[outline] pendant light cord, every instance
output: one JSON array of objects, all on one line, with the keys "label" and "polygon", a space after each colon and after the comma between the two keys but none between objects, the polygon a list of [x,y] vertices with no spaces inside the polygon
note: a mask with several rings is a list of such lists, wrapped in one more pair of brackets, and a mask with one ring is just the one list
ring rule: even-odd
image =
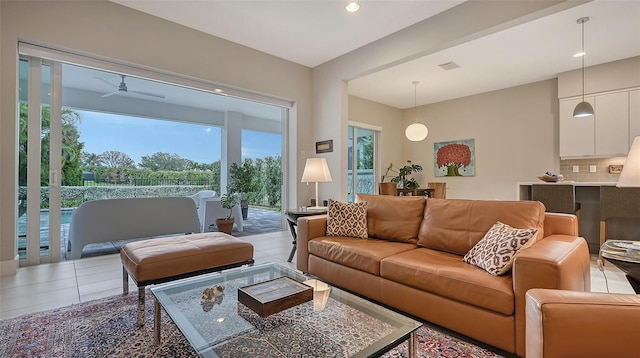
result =
[{"label": "pendant light cord", "polygon": [[584,25],[585,19],[582,19],[581,23],[582,27],[582,51],[583,55],[581,56],[582,58],[582,102],[584,102],[585,87],[584,74],[584,59],[586,55],[586,54],[584,50]]},{"label": "pendant light cord", "polygon": [[414,86],[414,123],[417,123],[417,85],[421,82],[417,81],[415,81],[413,82]]}]

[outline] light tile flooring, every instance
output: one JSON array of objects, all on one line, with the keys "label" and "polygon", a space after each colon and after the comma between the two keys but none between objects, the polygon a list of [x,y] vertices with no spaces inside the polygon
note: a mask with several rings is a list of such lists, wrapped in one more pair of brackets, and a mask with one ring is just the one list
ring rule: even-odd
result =
[{"label": "light tile flooring", "polygon": [[[15,276],[0,277],[0,318],[7,318],[93,300],[122,293],[122,268],[118,254],[109,255],[30,267],[20,268]],[[241,238],[254,244],[254,258],[257,264],[272,262],[279,262],[295,269],[295,256],[292,264],[286,262],[291,249],[291,238],[289,230],[245,237]],[[608,262],[605,267],[609,292],[634,293],[623,273]],[[602,272],[597,269],[596,256],[592,256],[591,271],[592,291],[607,292],[605,280]],[[135,286],[130,281],[130,290],[135,293]]]}]

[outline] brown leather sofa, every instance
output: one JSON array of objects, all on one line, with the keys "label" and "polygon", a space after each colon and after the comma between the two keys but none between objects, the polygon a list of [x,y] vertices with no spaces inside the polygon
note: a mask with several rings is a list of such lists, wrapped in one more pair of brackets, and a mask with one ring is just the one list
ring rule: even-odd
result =
[{"label": "brown leather sofa", "polygon": [[[588,248],[585,240],[579,237],[576,216],[568,214],[546,213],[543,203],[530,201],[497,201],[438,199],[373,195],[357,195],[357,201],[367,201],[367,223],[369,239],[326,235],[326,216],[305,217],[298,219],[298,245],[297,268],[328,282],[504,350],[521,356],[525,355],[525,293],[532,288],[552,288],[581,291],[590,291],[590,269]],[[497,220],[516,228],[539,228],[535,244],[517,254],[512,271],[496,277],[475,266],[463,262],[462,258],[484,235]]]},{"label": "brown leather sofa", "polygon": [[548,289],[531,289],[526,296],[526,358],[557,358],[610,357],[623,358],[640,357],[640,295],[579,292]]}]

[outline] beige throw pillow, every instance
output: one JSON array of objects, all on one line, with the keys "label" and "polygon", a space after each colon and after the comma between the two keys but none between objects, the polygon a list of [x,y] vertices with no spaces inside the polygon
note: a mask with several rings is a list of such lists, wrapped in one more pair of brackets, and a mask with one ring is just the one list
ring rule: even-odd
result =
[{"label": "beige throw pillow", "polygon": [[327,215],[327,236],[342,236],[364,238],[368,238],[367,225],[367,202],[349,203],[340,202],[335,200],[329,199]]},{"label": "beige throw pillow", "polygon": [[491,228],[479,242],[464,256],[463,261],[481,268],[493,275],[503,275],[511,269],[515,255],[521,250],[533,244],[537,229],[517,229],[498,221]]}]

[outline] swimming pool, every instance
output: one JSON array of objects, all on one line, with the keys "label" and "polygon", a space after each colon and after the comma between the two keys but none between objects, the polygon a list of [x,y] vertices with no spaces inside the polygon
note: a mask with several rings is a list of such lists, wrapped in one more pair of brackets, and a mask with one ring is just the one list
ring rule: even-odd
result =
[{"label": "swimming pool", "polygon": [[[40,225],[40,249],[41,255],[49,255],[49,221],[50,215],[48,209],[44,209],[40,211],[39,219]],[[26,235],[27,225],[27,215],[25,214],[18,219],[18,253],[20,259],[26,259],[26,255],[27,239]],[[72,213],[74,209],[72,208],[61,209],[60,217],[61,221],[61,243],[67,243],[68,227],[71,220]],[[64,247],[62,249],[64,252]]]}]

